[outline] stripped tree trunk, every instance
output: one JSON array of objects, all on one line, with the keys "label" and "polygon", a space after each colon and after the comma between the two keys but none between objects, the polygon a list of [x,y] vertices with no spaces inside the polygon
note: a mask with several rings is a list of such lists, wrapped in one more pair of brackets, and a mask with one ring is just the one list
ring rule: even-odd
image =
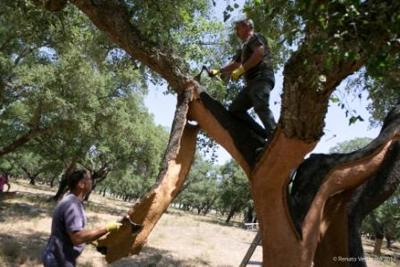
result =
[{"label": "stripped tree trunk", "polygon": [[164,156],[162,169],[158,177],[157,182],[149,192],[134,205],[128,213],[132,221],[144,225],[144,229],[136,236],[132,236],[130,232],[130,226],[126,225],[117,232],[111,234],[105,239],[100,241],[98,246],[107,251],[106,260],[110,262],[133,253],[137,253],[141,250],[153,228],[172,201],[176,196],[184,182],[193,160],[196,144],[196,138],[199,127],[191,125],[187,123],[187,114],[192,93],[189,89],[188,91],[178,97],[177,109],[175,113],[174,124],[171,131],[169,142]]}]

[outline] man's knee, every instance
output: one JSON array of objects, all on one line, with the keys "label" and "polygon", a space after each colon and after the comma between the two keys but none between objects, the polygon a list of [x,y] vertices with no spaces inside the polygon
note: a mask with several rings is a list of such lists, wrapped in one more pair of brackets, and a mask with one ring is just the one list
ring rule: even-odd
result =
[{"label": "man's knee", "polygon": [[247,111],[244,109],[239,105],[230,105],[228,109],[231,113],[236,114],[240,114]]}]

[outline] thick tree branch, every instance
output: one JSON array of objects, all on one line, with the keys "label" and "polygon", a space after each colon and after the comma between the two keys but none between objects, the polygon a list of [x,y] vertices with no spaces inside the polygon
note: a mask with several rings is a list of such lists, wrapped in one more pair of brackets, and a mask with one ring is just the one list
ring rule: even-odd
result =
[{"label": "thick tree branch", "polygon": [[[255,166],[256,160],[256,149],[264,147],[265,143],[263,138],[256,134],[256,130],[248,129],[247,125],[237,119],[218,102],[212,98],[206,93],[202,91],[190,104],[190,119],[197,121],[202,129],[217,142],[227,150],[238,162],[247,174],[250,175],[251,169]],[[198,84],[194,84],[196,89],[200,88]]]},{"label": "thick tree branch", "polygon": [[[142,38],[140,31],[131,22],[131,17],[128,12],[128,8],[123,1],[115,0],[71,0],[70,2],[76,6],[89,17],[94,24],[102,31],[106,33],[110,39],[134,58],[142,62],[165,79],[166,79],[171,87],[179,93],[185,89],[185,83],[189,78],[186,73],[186,66],[182,63],[178,57],[169,52],[164,51]],[[52,10],[58,10],[64,6],[66,1],[56,0],[46,1],[40,1],[45,8]]]},{"label": "thick tree branch", "polygon": [[313,247],[316,247],[319,233],[319,228],[325,209],[324,205],[331,197],[338,193],[355,188],[378,171],[384,163],[385,157],[390,154],[390,146],[400,137],[400,110],[398,105],[388,116],[380,135],[367,146],[355,152],[347,154],[319,155],[313,155],[300,166],[297,171],[292,190],[292,211],[294,219],[298,226],[302,228],[304,246],[313,251]]},{"label": "thick tree branch", "polygon": [[[356,190],[348,206],[348,231],[349,257],[364,258],[363,249],[361,239],[361,225],[366,216],[369,214],[391,196],[400,184],[400,142],[397,142],[392,145],[388,154],[378,172],[365,183]],[[349,264],[353,267],[364,267],[367,265],[363,260]]]},{"label": "thick tree branch", "polygon": [[[314,148],[316,143],[309,143],[293,138],[288,138],[279,126],[275,132],[273,138],[266,151],[251,174],[251,186],[257,217],[260,222],[263,241],[263,264],[266,266],[303,266],[299,264],[300,257],[305,262],[302,258],[302,253],[299,238],[291,219],[287,201],[287,187],[292,173],[299,165],[303,160],[305,155]],[[286,258],[287,252],[294,256],[283,264],[282,260]]]},{"label": "thick tree branch", "polygon": [[[281,126],[285,133],[289,137],[294,137],[309,142],[313,142],[319,140],[323,133],[325,115],[327,110],[330,95],[341,81],[357,70],[365,63],[365,59],[356,61],[347,61],[339,62],[337,66],[331,68],[339,71],[327,71],[323,65],[318,62],[324,62],[324,55],[317,55],[310,52],[307,46],[303,45],[291,58],[286,64],[284,70],[284,92],[282,98],[282,107],[280,120]],[[314,65],[310,64],[304,66],[304,57],[309,62],[314,62]]]},{"label": "thick tree branch", "polygon": [[395,135],[398,133],[400,125],[400,102],[388,115],[386,118],[380,135],[376,138],[366,147],[354,152],[346,154],[332,154],[328,155],[322,154],[312,154],[308,159],[303,162],[296,172],[291,195],[292,211],[295,221],[301,224],[308,209],[320,186],[330,171],[339,166],[350,162],[354,162],[367,157],[374,153],[378,148],[382,146]]},{"label": "thick tree branch", "polygon": [[[366,1],[361,4],[358,16],[338,17],[333,15],[345,8],[344,4],[334,2],[326,4],[326,13],[314,13],[310,11],[310,18],[307,27],[306,36],[303,43],[286,64],[284,70],[284,93],[282,98],[281,121],[281,126],[288,137],[294,137],[307,141],[317,141],[323,135],[324,120],[330,95],[340,82],[366,64],[372,55],[376,55],[393,37],[384,24],[373,23],[376,19],[390,21],[393,15],[400,10],[400,4],[392,1]],[[323,28],[316,20],[320,17],[329,17],[327,28]],[[347,33],[339,38],[335,36],[339,33]],[[336,18],[344,19],[339,23],[335,23]],[[316,10],[321,8],[315,5]],[[309,10],[313,10],[312,5]],[[397,53],[394,49],[393,54]]]},{"label": "thick tree branch", "polygon": [[337,166],[328,174],[315,197],[305,218],[302,226],[303,240],[305,247],[309,248],[309,253],[314,253],[315,249],[316,249],[319,236],[319,228],[321,224],[321,220],[327,200],[334,195],[343,191],[355,188],[362,183],[369,177],[371,173],[375,173],[379,168],[382,163],[390,145],[399,137],[393,135],[393,138],[387,141],[387,143],[377,149],[374,153],[356,161]]},{"label": "thick tree branch", "polygon": [[48,132],[52,130],[53,129],[47,128],[33,128],[24,134],[20,136],[15,140],[11,143],[1,148],[0,149],[0,157],[14,151],[21,146],[22,146],[34,138],[40,135]]},{"label": "thick tree branch", "polygon": [[138,202],[133,206],[129,212],[130,217],[133,221],[144,225],[143,229],[137,236],[133,236],[130,232],[130,225],[126,224],[118,231],[109,235],[106,239],[99,241],[98,249],[106,253],[106,259],[109,263],[127,255],[139,253],[141,249],[146,242],[148,236],[162,215],[176,196],[180,190],[190,169],[194,156],[198,127],[187,124],[187,115],[192,94],[192,90],[187,90],[184,94],[178,97],[177,109],[175,115],[174,123],[171,131],[169,143],[164,156],[162,169],[158,177],[157,182],[149,192]]}]

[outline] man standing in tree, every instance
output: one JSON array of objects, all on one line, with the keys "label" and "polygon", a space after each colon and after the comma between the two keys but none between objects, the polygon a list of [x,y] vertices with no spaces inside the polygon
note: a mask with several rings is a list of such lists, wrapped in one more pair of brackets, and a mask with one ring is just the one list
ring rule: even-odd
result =
[{"label": "man standing in tree", "polygon": [[257,131],[260,127],[251,117],[246,111],[253,106],[256,113],[264,125],[266,133],[261,133],[264,138],[270,138],[276,126],[274,118],[269,106],[269,101],[270,91],[273,89],[275,81],[270,50],[266,39],[259,33],[254,32],[254,22],[250,19],[246,19],[235,22],[235,26],[236,34],[242,42],[241,48],[233,58],[233,60],[225,66],[218,70],[211,70],[211,75],[223,74],[230,75],[233,80],[238,80],[243,73],[245,80],[245,86],[233,101],[229,108],[232,113],[239,118],[247,123],[252,129]]},{"label": "man standing in tree", "polygon": [[71,267],[76,265],[76,258],[80,255],[84,248],[84,244],[96,240],[105,234],[109,232],[118,230],[122,224],[117,222],[112,222],[107,224],[103,227],[91,230],[85,230],[86,221],[86,217],[83,205],[83,201],[92,188],[92,179],[90,173],[86,170],[79,170],[72,173],[68,178],[68,183],[70,194],[67,195],[59,202],[54,211],[50,238],[42,256],[43,263],[45,267]]}]

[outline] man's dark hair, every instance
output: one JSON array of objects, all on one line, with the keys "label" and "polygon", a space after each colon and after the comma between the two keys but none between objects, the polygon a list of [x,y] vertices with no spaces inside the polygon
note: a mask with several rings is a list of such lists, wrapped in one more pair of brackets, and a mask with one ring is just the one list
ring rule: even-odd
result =
[{"label": "man's dark hair", "polygon": [[242,24],[243,26],[243,24],[248,26],[252,29],[254,29],[254,23],[252,19],[247,18],[245,19],[241,19],[234,22],[235,26]]},{"label": "man's dark hair", "polygon": [[85,175],[87,175],[88,171],[84,169],[80,170],[77,170],[70,174],[67,178],[67,179],[69,190],[74,190],[79,182],[85,178]]}]

